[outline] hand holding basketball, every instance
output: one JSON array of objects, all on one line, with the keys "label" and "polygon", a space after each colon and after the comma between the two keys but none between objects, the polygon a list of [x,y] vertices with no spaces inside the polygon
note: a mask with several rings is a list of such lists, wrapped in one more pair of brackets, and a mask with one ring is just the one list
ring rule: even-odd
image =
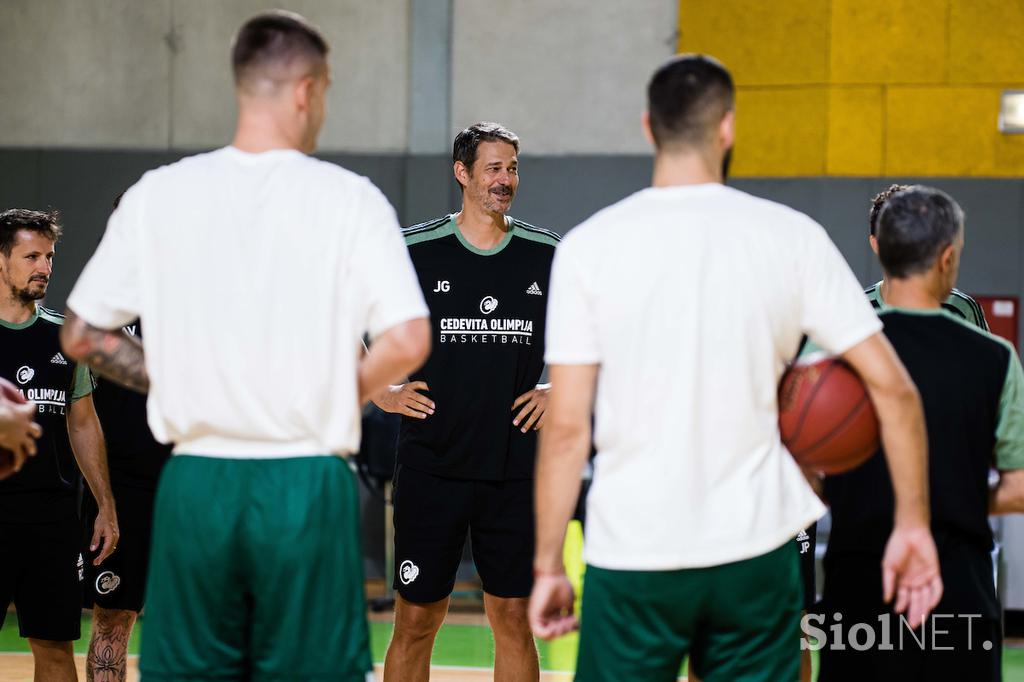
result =
[{"label": "hand holding basketball", "polygon": [[27,457],[35,455],[36,451],[35,439],[42,434],[41,427],[33,421],[36,411],[35,403],[27,402],[18,389],[8,381],[0,379],[0,480],[9,477],[21,469]]}]

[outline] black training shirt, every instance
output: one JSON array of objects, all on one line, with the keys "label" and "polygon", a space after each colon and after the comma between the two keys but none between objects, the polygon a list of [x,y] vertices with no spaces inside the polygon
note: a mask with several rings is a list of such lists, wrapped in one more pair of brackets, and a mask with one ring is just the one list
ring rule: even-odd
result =
[{"label": "black training shirt", "polygon": [[[959,612],[979,612],[995,618],[997,610],[989,554],[994,540],[988,523],[988,477],[990,466],[1006,470],[1024,468],[1024,375],[1015,349],[1003,340],[982,331],[946,311],[888,309],[880,313],[886,335],[909,372],[920,393],[926,418],[931,519],[946,588],[944,605]],[[852,554],[881,558],[893,524],[894,494],[883,451],[849,473],[826,477],[824,487],[832,512],[832,528],[827,547],[831,561]]]},{"label": "black training shirt", "polygon": [[452,215],[403,230],[406,242],[430,311],[433,349],[424,367],[409,378],[428,383],[430,398],[436,403],[435,413],[424,420],[403,417],[398,446],[399,464],[445,477],[484,480],[532,478],[536,446],[536,432],[523,433],[512,424],[514,399],[537,386],[543,370],[545,314],[551,264],[559,237],[554,233],[511,219],[509,232],[498,246],[485,251],[472,246],[459,231]]},{"label": "black training shirt", "polygon": [[71,448],[67,424],[67,413],[73,401],[90,393],[93,387],[89,369],[66,358],[61,351],[59,333],[64,318],[54,311],[38,306],[37,313],[24,323],[14,325],[0,320],[0,376],[14,384],[26,398],[36,403],[38,410],[36,420],[44,432],[37,442],[37,454],[27,460],[21,471],[0,482],[0,523],[42,523],[75,518],[80,473]]}]

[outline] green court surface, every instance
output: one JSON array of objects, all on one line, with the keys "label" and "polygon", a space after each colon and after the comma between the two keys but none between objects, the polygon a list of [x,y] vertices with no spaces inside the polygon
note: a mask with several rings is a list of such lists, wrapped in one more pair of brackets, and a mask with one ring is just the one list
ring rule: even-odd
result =
[{"label": "green court surface", "polygon": [[[434,665],[485,668],[493,666],[493,640],[487,627],[478,625],[445,625],[439,632],[432,661]],[[542,668],[551,671],[573,671],[578,638],[574,633],[555,642],[538,642]],[[14,652],[29,652],[28,643],[18,636],[15,614],[9,614],[3,627],[0,631],[0,654]],[[1007,647],[1004,651],[1004,682],[1024,682],[1024,648]],[[374,661],[382,663],[392,628],[390,623],[375,622],[371,624],[371,643]],[[75,643],[75,652],[86,653],[91,619],[85,614],[82,620],[82,639]],[[138,654],[140,626],[135,628],[129,647],[130,654]]]}]

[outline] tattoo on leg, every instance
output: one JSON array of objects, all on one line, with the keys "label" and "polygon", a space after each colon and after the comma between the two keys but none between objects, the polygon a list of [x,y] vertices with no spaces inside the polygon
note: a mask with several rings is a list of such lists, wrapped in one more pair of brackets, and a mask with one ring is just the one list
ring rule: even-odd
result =
[{"label": "tattoo on leg", "polygon": [[86,682],[126,682],[127,650],[128,642],[136,616],[134,612],[122,610],[97,610],[94,617],[92,634],[86,664]]}]

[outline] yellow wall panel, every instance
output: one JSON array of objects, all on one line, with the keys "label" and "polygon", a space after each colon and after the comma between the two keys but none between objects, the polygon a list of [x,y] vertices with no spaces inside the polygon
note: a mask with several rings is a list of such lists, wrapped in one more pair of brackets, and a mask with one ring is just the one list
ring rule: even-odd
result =
[{"label": "yellow wall panel", "polygon": [[953,83],[991,83],[1024,82],[1024,4],[1018,1],[1004,0],[952,0],[949,44],[950,54],[950,78]]},{"label": "yellow wall panel", "polygon": [[737,83],[738,129],[733,174],[743,176],[858,175],[959,176],[1024,176],[1024,135],[1002,135],[997,128],[1000,91],[1006,88],[1024,89],[1024,0],[762,0],[679,0],[679,50],[713,53],[731,69]]},{"label": "yellow wall panel", "polygon": [[737,135],[733,163],[733,174],[751,176],[796,176],[825,174],[827,89],[819,87],[783,89],[737,89]]},{"label": "yellow wall panel", "polygon": [[832,0],[831,27],[831,78],[833,83],[940,83],[947,79],[947,55],[946,36],[948,0]]},{"label": "yellow wall panel", "polygon": [[887,104],[886,174],[894,175],[1014,176],[1024,174],[1024,137],[998,134],[997,123],[1000,89],[988,87],[962,87],[958,88],[893,88],[889,90]]},{"label": "yellow wall panel", "polygon": [[828,81],[828,61],[829,3],[824,0],[786,0],[782,2],[766,2],[762,0],[681,0],[679,16],[679,51],[711,54],[726,63],[739,85],[792,84],[820,84]]},{"label": "yellow wall panel", "polygon": [[883,89],[880,85],[869,87],[833,88],[829,91],[828,118],[827,159],[826,173],[830,175],[880,175],[883,171]]}]

